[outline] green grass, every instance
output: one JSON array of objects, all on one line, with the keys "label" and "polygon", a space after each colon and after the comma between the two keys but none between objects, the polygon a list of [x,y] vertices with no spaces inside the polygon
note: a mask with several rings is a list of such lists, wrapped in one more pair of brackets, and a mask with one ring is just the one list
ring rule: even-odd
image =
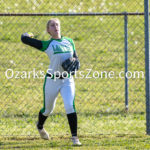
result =
[{"label": "green grass", "polygon": [[[115,78],[111,79],[106,78],[92,79],[75,79],[76,87],[76,98],[75,102],[78,115],[78,133],[83,145],[81,148],[71,146],[70,137],[70,133],[62,99],[59,95],[54,112],[48,119],[45,125],[46,130],[50,133],[51,141],[45,141],[40,139],[35,126],[37,119],[37,115],[43,104],[43,100],[42,87],[45,79],[33,79],[33,72],[42,70],[46,73],[49,63],[48,57],[45,54],[27,46],[22,44],[20,40],[21,34],[28,31],[33,32],[36,38],[44,40],[50,39],[48,35],[45,31],[46,23],[52,17],[46,17],[0,17],[0,92],[0,149],[51,149],[117,149],[150,149],[149,138],[146,134],[145,105],[145,79],[141,78],[129,79],[129,111],[125,112],[124,83],[124,79]],[[80,71],[85,71],[85,75],[88,73],[87,68],[92,69],[92,73],[95,71],[114,71],[117,75],[120,71],[124,71],[124,16],[85,16],[79,16],[73,17],[69,16],[67,17],[58,17],[61,21],[62,35],[70,37],[74,40],[81,64]],[[101,1],[88,1],[84,0],[81,4],[79,1],[75,1],[73,6],[71,1],[60,1],[59,7],[55,8],[58,3],[49,2],[51,7],[44,7],[45,1],[33,11],[33,1],[27,4],[27,1],[18,1],[13,2],[7,1],[4,3],[0,2],[0,12],[7,12],[39,12],[70,12],[75,9],[78,12],[87,12],[93,10],[93,12],[121,12],[125,11],[132,12],[143,12],[144,7],[142,1],[125,1],[117,2],[113,0],[106,1],[104,7]],[[145,58],[144,51],[144,16],[128,16],[128,57],[129,71],[144,71],[145,64],[144,63]],[[21,75],[25,70],[27,73],[32,72],[30,79],[7,79],[5,73],[8,68],[12,69],[15,71],[19,70]],[[79,2],[81,8],[79,11]]]},{"label": "green grass", "polygon": [[118,150],[122,149],[123,150],[130,150],[132,149],[137,150],[142,149],[146,149],[148,150],[150,147],[149,143],[150,137],[146,135],[128,135],[124,134],[116,135],[110,135],[108,134],[104,135],[100,134],[102,135],[94,135],[96,136],[89,135],[85,137],[86,136],[82,136],[80,137],[82,140],[83,146],[81,147],[75,147],[71,146],[72,142],[71,144],[70,140],[68,136],[55,136],[51,137],[50,141],[46,141],[42,140],[38,137],[6,137],[2,139],[1,140],[0,145],[2,149],[23,149],[21,150],[28,149],[36,149],[34,150],[41,149],[43,150],[50,149],[90,149],[88,150],[97,149],[95,150],[101,149],[105,149],[110,150],[114,149]]}]

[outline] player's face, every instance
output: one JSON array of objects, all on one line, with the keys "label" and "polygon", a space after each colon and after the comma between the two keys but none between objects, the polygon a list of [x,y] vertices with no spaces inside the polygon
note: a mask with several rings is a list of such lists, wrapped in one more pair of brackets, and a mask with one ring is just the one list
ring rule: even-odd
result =
[{"label": "player's face", "polygon": [[48,29],[47,27],[47,31],[52,37],[53,38],[60,38],[60,22],[56,20],[52,20],[50,23]]}]

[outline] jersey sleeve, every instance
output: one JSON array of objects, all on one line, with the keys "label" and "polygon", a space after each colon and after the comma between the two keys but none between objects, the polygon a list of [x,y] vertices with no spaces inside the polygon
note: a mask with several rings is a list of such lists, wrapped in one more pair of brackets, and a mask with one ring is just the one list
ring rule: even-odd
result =
[{"label": "jersey sleeve", "polygon": [[75,46],[75,45],[72,39],[70,41],[72,45],[73,49],[73,51],[76,51]]},{"label": "jersey sleeve", "polygon": [[78,58],[76,51],[74,51],[73,56],[74,58]]},{"label": "jersey sleeve", "polygon": [[67,37],[63,37],[66,39],[70,42],[73,48],[73,51],[76,51],[75,46],[75,45],[72,39]]},{"label": "jersey sleeve", "polygon": [[73,48],[73,57],[78,59],[77,53],[76,52],[75,45],[72,39],[70,38],[65,37],[71,44]]},{"label": "jersey sleeve", "polygon": [[70,39],[70,43],[72,44],[73,50],[73,57],[78,59],[77,53],[76,52],[75,45],[72,39]]},{"label": "jersey sleeve", "polygon": [[42,43],[42,48],[39,50],[44,51],[48,48],[48,47],[51,41],[52,40],[47,40],[49,41],[41,41]]},{"label": "jersey sleeve", "polygon": [[41,51],[45,51],[48,47],[51,40],[45,41],[38,40],[33,38],[31,38],[27,36],[22,35],[21,38],[21,40],[23,43],[33,47]]},{"label": "jersey sleeve", "polygon": [[27,36],[22,35],[21,38],[21,40],[23,43],[33,47],[40,50],[42,47],[42,42],[39,40],[32,38],[31,38]]}]

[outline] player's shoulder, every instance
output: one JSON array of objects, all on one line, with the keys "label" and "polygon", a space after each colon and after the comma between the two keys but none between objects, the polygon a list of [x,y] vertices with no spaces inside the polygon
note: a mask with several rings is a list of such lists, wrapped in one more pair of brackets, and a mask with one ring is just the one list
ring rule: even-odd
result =
[{"label": "player's shoulder", "polygon": [[64,36],[63,35],[63,39],[67,40],[71,42],[74,40],[68,37]]},{"label": "player's shoulder", "polygon": [[51,38],[50,40],[42,41],[40,42],[42,42],[42,46],[41,51],[45,51],[48,47],[52,41]]},{"label": "player's shoulder", "polygon": [[73,39],[72,39],[68,37],[63,37],[64,39],[68,41],[73,45],[74,45],[74,43]]}]

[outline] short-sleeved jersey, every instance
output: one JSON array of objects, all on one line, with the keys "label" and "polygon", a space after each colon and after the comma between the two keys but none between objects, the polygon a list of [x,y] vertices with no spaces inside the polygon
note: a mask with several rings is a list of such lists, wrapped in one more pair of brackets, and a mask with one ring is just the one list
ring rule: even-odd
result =
[{"label": "short-sleeved jersey", "polygon": [[65,37],[61,37],[61,39],[51,39],[48,41],[42,41],[42,47],[41,51],[44,51],[48,56],[50,60],[50,63],[48,71],[49,73],[54,74],[54,72],[58,72],[57,71],[61,73],[64,71],[62,67],[62,63],[67,59],[74,56],[73,55],[73,54],[75,50],[75,46],[72,39]]}]

